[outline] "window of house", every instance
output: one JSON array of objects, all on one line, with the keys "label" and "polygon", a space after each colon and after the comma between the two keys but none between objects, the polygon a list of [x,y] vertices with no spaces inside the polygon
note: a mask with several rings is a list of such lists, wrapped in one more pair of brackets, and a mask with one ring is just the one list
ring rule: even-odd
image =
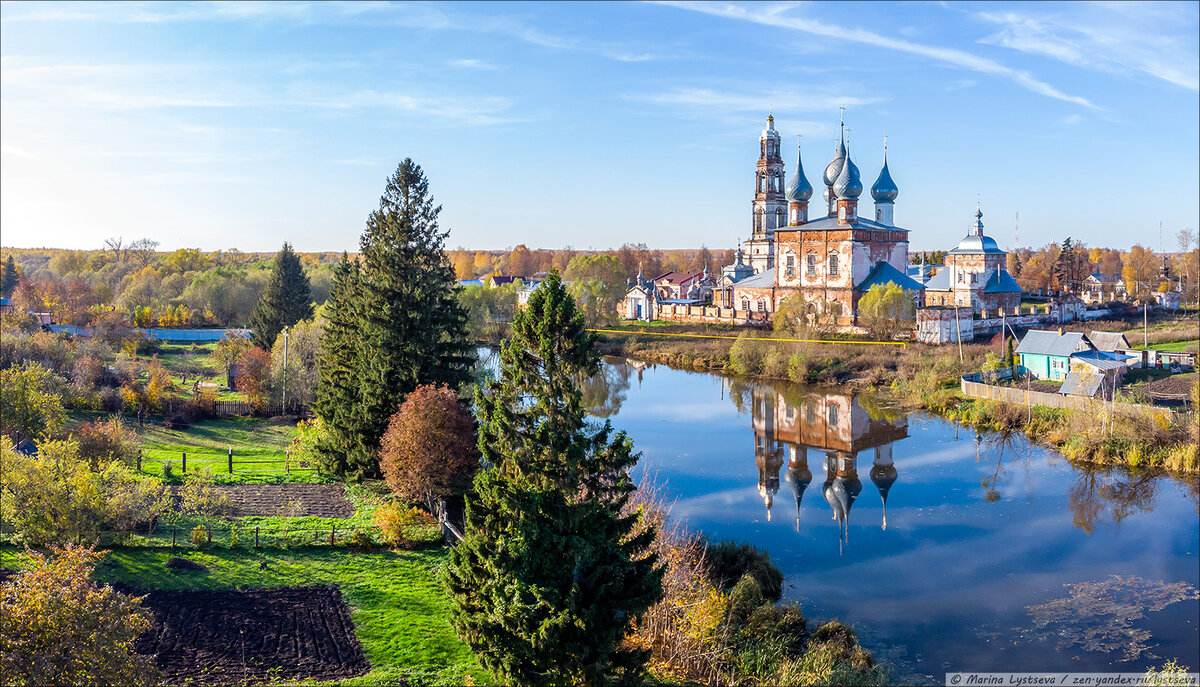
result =
[{"label": "window of house", "polygon": [[830,276],[834,277],[838,276],[838,253],[832,251],[829,256],[829,270]]},{"label": "window of house", "polygon": [[785,259],[785,277],[789,279],[794,278],[795,266],[795,255],[788,254]]},{"label": "window of house", "polygon": [[809,278],[812,278],[816,276],[816,258],[815,253],[808,253],[806,257],[806,273]]},{"label": "window of house", "polygon": [[977,277],[978,277],[977,273],[971,273],[970,276],[970,283],[972,284],[976,284],[977,282]]},{"label": "window of house", "polygon": [[767,302],[765,298],[759,298],[757,302],[757,307],[760,312],[767,312],[768,308],[767,307]]},{"label": "window of house", "polygon": [[741,309],[744,311],[748,311],[750,308],[750,302],[748,297],[743,296],[741,299]]}]

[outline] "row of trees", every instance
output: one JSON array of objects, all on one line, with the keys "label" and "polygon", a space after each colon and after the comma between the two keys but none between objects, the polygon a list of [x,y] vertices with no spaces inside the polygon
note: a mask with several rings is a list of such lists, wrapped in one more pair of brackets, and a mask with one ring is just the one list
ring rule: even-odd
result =
[{"label": "row of trees", "polygon": [[[1177,233],[1178,252],[1161,254],[1141,245],[1134,245],[1127,251],[1087,246],[1068,237],[1061,242],[1048,244],[1039,249],[1021,248],[1009,253],[1007,269],[1026,291],[1061,290],[1078,293],[1085,288],[1085,280],[1093,273],[1113,275],[1120,279],[1129,298],[1145,299],[1154,291],[1182,290],[1184,302],[1196,302],[1200,285],[1200,253],[1193,230],[1185,229]],[[1162,272],[1165,265],[1167,278]]]},{"label": "row of trees", "polygon": [[472,251],[460,248],[448,252],[458,279],[470,279],[494,273],[527,277],[554,269],[565,275],[569,265],[575,258],[582,256],[609,256],[615,258],[621,266],[624,281],[635,278],[640,269],[647,278],[667,271],[698,272],[706,267],[716,275],[722,266],[733,263],[734,250],[711,251],[705,246],[695,249],[667,250],[650,250],[645,243],[627,243],[614,250],[579,252],[569,246],[558,250],[531,250],[521,243],[510,251]]}]

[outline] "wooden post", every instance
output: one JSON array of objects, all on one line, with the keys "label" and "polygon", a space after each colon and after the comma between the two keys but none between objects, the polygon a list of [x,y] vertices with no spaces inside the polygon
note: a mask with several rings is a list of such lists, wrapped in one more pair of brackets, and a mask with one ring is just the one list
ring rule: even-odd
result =
[{"label": "wooden post", "polygon": [[228,474],[233,474],[233,453],[231,445],[228,449]]},{"label": "wooden post", "polygon": [[143,453],[141,448],[139,451],[137,458],[137,471],[141,473],[142,467],[142,461]]},{"label": "wooden post", "polygon": [[176,529],[177,528],[173,527],[171,528],[172,534],[172,541],[171,545],[173,549],[176,545]]},{"label": "wooden post", "polygon": [[336,525],[331,525],[330,542],[330,546],[333,546],[335,542],[335,535]]},{"label": "wooden post", "polygon": [[285,474],[290,474],[290,448],[285,453]]},{"label": "wooden post", "polygon": [[257,525],[255,528],[255,541],[254,546],[256,549],[259,548],[259,528]]},{"label": "wooden post", "polygon": [[181,471],[182,473],[186,473],[186,452],[182,452],[182,467]]}]

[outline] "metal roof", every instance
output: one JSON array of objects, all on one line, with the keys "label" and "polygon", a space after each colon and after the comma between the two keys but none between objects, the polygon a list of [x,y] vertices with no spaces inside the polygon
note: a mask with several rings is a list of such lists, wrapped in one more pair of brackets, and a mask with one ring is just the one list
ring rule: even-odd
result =
[{"label": "metal roof", "polygon": [[950,291],[951,287],[949,279],[949,268],[944,268],[925,281],[924,288],[928,291]]},{"label": "metal roof", "polygon": [[984,293],[1022,293],[1023,290],[1006,270],[992,270],[990,276],[983,290]]},{"label": "metal roof", "polygon": [[1078,371],[1071,371],[1066,376],[1058,392],[1064,395],[1073,395],[1089,397],[1094,397],[1099,389],[1104,377],[1098,373]]},{"label": "metal roof", "polygon": [[776,284],[776,272],[774,267],[765,270],[759,273],[745,278],[733,284],[737,288],[773,288]]},{"label": "metal roof", "polygon": [[1081,332],[1067,332],[1060,335],[1057,331],[1029,330],[1016,349],[1015,353],[1032,354],[1037,354],[1060,357],[1069,357],[1076,352],[1081,343],[1091,349],[1091,344]]},{"label": "metal roof", "polygon": [[1093,273],[1087,278],[1104,284],[1114,284],[1122,281],[1120,275],[1116,274]]},{"label": "metal roof", "polygon": [[859,291],[868,291],[873,285],[880,284],[895,283],[903,289],[907,290],[918,291],[925,287],[920,283],[906,275],[886,261],[878,261],[865,279],[854,288]]},{"label": "metal roof", "polygon": [[983,235],[967,235],[960,241],[955,249],[951,250],[948,254],[1002,254],[1006,252],[1000,249],[993,238]]},{"label": "metal roof", "polygon": [[1127,356],[1119,354],[1093,350],[1073,354],[1070,359],[1074,362],[1080,362],[1101,371],[1110,371],[1124,368],[1128,366],[1129,361],[1137,360],[1132,356]]},{"label": "metal roof", "polygon": [[1098,350],[1105,351],[1114,351],[1120,349],[1130,349],[1131,347],[1129,342],[1124,334],[1119,332],[1109,332],[1093,331],[1088,334],[1089,340],[1095,345]]},{"label": "metal roof", "polygon": [[[838,216],[823,215],[801,225],[777,227],[777,231],[813,231],[836,230],[845,230],[848,226],[840,223]],[[849,224],[852,228],[877,230],[909,231],[900,227],[884,224],[859,214]]]}]

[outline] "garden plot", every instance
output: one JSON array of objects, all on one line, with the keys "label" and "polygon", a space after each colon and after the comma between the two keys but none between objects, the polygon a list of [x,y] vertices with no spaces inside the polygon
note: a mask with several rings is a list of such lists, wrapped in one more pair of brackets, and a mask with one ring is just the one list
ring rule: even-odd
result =
[{"label": "garden plot", "polygon": [[231,503],[233,516],[311,516],[333,518],[348,518],[354,516],[355,508],[346,498],[343,484],[316,484],[280,483],[276,484],[255,484],[213,485],[216,489],[227,495]]},{"label": "garden plot", "polygon": [[128,590],[146,594],[143,604],[154,613],[154,626],[137,640],[136,651],[153,656],[165,677],[172,683],[222,684],[303,679],[339,680],[364,674],[371,670],[340,592],[333,585],[247,590],[186,591],[182,590]]}]

